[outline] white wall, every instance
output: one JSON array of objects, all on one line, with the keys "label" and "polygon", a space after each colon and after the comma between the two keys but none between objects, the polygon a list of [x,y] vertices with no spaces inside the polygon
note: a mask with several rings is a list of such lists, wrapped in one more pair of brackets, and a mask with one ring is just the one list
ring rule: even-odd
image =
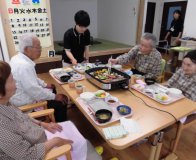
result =
[{"label": "white wall", "polygon": [[195,17],[196,15],[196,10],[195,5],[196,7],[196,1],[194,0],[188,0],[188,3],[185,17],[184,26],[183,36],[187,36],[194,37],[196,38],[196,23],[194,15]]},{"label": "white wall", "polygon": [[0,52],[0,60],[5,60],[3,61],[9,62],[9,54],[8,53],[6,41],[4,32],[2,22],[1,13],[0,15],[0,41],[1,45]]},{"label": "white wall", "polygon": [[53,27],[53,31],[54,41],[59,41],[63,40],[64,32],[75,25],[74,18],[75,13],[79,10],[84,10],[88,12],[90,16],[91,22],[90,26],[89,27],[91,34],[93,37],[97,37],[97,0],[50,0],[51,10],[52,23]]},{"label": "white wall", "polygon": [[144,34],[146,20],[147,10],[147,4],[148,2],[152,2],[156,3],[155,14],[154,20],[153,33],[157,38],[158,40],[160,36],[160,31],[162,19],[163,5],[164,1],[163,3],[164,0],[145,0],[144,16],[143,23],[143,32]]},{"label": "white wall", "polygon": [[[130,45],[135,45],[136,41],[137,24],[137,20],[138,14],[137,15],[138,10],[139,2],[138,0],[122,0],[124,1],[118,0],[98,0],[98,37],[104,39],[108,40],[122,43]],[[135,9],[136,15],[134,15],[134,7]]]}]

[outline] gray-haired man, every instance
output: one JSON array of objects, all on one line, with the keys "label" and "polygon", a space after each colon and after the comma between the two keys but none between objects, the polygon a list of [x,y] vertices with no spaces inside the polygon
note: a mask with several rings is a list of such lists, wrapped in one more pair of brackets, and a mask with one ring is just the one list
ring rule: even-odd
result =
[{"label": "gray-haired man", "polygon": [[133,74],[140,74],[144,76],[146,78],[152,78],[156,79],[161,73],[161,60],[162,58],[160,52],[157,51],[155,47],[156,47],[156,38],[153,34],[149,33],[145,33],[142,37],[139,45],[137,45],[131,49],[128,53],[120,56],[115,59],[110,59],[109,61],[114,64],[125,64],[133,60],[134,60],[134,69],[132,69]]},{"label": "gray-haired man", "polygon": [[16,93],[12,96],[10,100],[11,104],[17,107],[25,105],[47,100],[48,102],[48,108],[54,108],[55,110],[54,115],[55,113],[55,118],[57,122],[61,122],[66,120],[67,102],[67,98],[65,95],[61,94],[55,94],[51,91],[56,87],[54,85],[45,83],[44,81],[38,78],[35,69],[35,65],[34,60],[38,59],[40,57],[42,48],[39,40],[35,35],[31,34],[25,34],[20,37],[19,48],[20,52],[16,55],[11,58],[10,65],[12,69],[12,73],[14,78],[16,81]]}]

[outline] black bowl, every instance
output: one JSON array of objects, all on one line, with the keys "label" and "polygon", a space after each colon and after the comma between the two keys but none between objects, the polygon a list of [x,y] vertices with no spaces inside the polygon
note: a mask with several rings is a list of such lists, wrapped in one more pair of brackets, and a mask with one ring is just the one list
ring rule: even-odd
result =
[{"label": "black bowl", "polygon": [[97,111],[96,110],[95,116],[98,122],[101,123],[105,123],[109,121],[110,120],[112,116],[112,112],[106,109],[102,109]]},{"label": "black bowl", "polygon": [[151,78],[145,78],[145,81],[147,85],[151,85],[155,83],[157,81],[155,79]]},{"label": "black bowl", "polygon": [[68,75],[63,75],[65,76],[61,76],[60,79],[62,82],[68,82],[68,80],[72,77]]}]

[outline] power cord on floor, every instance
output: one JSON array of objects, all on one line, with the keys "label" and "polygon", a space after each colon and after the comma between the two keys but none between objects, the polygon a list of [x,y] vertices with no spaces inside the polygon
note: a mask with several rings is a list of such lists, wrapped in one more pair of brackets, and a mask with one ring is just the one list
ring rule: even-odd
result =
[{"label": "power cord on floor", "polygon": [[134,96],[138,98],[148,107],[159,111],[164,112],[170,115],[174,118],[176,122],[178,121],[174,115],[169,112],[162,110],[152,106],[148,105],[143,99],[136,95],[129,89],[129,93],[130,91]]}]

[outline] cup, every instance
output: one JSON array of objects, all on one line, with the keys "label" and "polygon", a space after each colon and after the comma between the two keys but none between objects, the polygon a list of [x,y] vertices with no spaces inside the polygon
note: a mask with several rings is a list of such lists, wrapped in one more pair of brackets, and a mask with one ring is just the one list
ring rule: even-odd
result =
[{"label": "cup", "polygon": [[70,88],[74,88],[75,86],[75,80],[71,79],[69,81],[68,79],[68,84]]},{"label": "cup", "polygon": [[137,80],[141,80],[144,81],[144,77],[142,75],[136,74],[134,76],[134,82],[135,84]]},{"label": "cup", "polygon": [[85,86],[84,86],[81,84],[77,84],[75,85],[76,91],[79,95],[80,94],[84,92]]}]

